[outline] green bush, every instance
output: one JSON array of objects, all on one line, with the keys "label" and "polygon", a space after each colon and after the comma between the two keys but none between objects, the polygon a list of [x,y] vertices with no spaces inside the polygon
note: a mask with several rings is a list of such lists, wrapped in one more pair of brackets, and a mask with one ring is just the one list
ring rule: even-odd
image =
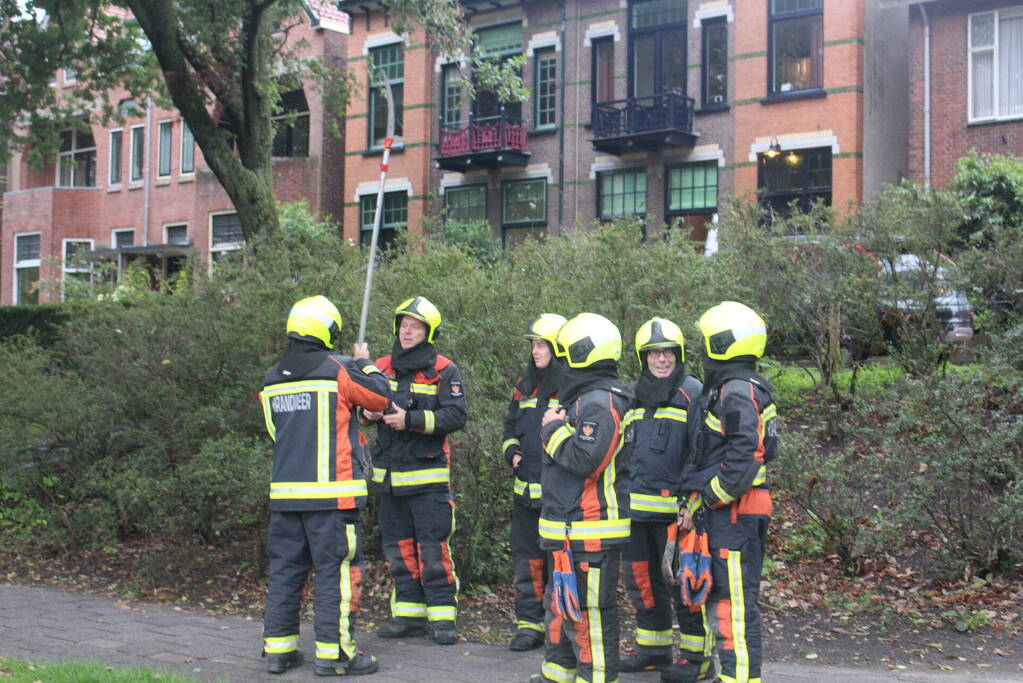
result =
[{"label": "green bush", "polygon": [[45,304],[32,306],[6,306],[0,307],[0,341],[6,340],[16,335],[33,335],[39,344],[46,346],[56,343],[62,329],[74,310],[71,306],[63,304]]}]

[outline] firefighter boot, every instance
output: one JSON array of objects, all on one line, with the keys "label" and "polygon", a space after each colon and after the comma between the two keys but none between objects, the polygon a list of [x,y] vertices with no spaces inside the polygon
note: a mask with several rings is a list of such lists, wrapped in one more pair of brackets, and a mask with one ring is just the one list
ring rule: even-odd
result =
[{"label": "firefighter boot", "polygon": [[315,672],[317,676],[346,676],[365,675],[374,673],[379,670],[379,665],[375,656],[368,655],[363,652],[359,651],[354,657],[343,663],[335,665],[328,665],[317,663]]},{"label": "firefighter boot", "polygon": [[290,652],[277,654],[267,654],[267,669],[270,674],[283,674],[288,670],[299,666],[304,662],[303,652],[296,650]]},{"label": "firefighter boot", "polygon": [[714,680],[711,660],[698,660],[681,657],[661,672],[661,683],[697,683],[701,681],[710,681]]},{"label": "firefighter boot", "polygon": [[624,672],[632,672],[653,671],[663,669],[667,667],[672,663],[670,655],[665,654],[659,655],[653,655],[641,653],[631,650],[621,656],[619,666],[619,671]]},{"label": "firefighter boot", "polygon": [[456,641],[456,632],[454,622],[438,622],[433,628],[433,637],[436,643],[443,645],[454,645]]},{"label": "firefighter boot", "polygon": [[519,652],[531,650],[540,647],[544,644],[544,635],[540,632],[529,629],[519,629],[516,633],[509,645],[509,650]]},{"label": "firefighter boot", "polygon": [[426,631],[425,624],[411,622],[400,619],[395,619],[389,624],[378,630],[377,635],[382,638],[422,637],[426,635]]}]

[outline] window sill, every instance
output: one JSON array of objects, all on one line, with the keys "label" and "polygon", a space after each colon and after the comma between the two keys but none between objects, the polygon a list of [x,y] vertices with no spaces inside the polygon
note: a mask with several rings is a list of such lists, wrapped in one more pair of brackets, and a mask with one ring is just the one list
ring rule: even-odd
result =
[{"label": "window sill", "polygon": [[823,98],[827,96],[826,90],[822,88],[811,89],[771,94],[760,100],[760,104],[772,104],[799,100]]},{"label": "window sill", "polygon": [[552,127],[536,128],[527,130],[529,136],[541,136],[553,134],[557,133],[559,129],[557,126],[550,126]]},{"label": "window sill", "polygon": [[162,186],[170,184],[171,180],[172,179],[168,176],[164,177],[161,177],[156,180],[155,183],[156,186]]},{"label": "window sill", "polygon": [[143,189],[144,185],[141,181],[134,181],[128,185],[128,190],[131,191]]},{"label": "window sill", "polygon": [[988,126],[1009,123],[1018,123],[1023,120],[1023,117],[1006,117],[1002,118],[995,118],[971,121],[967,122],[967,128]]},{"label": "window sill", "polygon": [[195,176],[193,172],[189,174],[183,174],[178,176],[177,183],[190,183],[195,181]]},{"label": "window sill", "polygon": [[108,186],[107,191],[109,193],[113,193],[120,192],[123,188],[121,184],[115,184],[117,185],[112,185]]},{"label": "window sill", "polygon": [[729,111],[731,107],[727,104],[717,104],[703,105],[698,109],[694,110],[694,114],[698,116],[704,114],[720,113]]},{"label": "window sill", "polygon": [[[365,157],[382,156],[384,152],[384,147],[373,147],[361,152],[361,155]],[[391,152],[394,153],[404,151],[404,144],[397,144],[392,147]]]}]

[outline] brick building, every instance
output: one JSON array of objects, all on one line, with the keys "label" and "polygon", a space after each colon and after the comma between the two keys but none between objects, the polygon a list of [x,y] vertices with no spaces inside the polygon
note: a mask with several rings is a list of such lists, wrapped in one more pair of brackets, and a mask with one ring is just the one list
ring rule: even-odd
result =
[{"label": "brick building", "polygon": [[906,3],[910,29],[909,88],[909,176],[916,183],[945,186],[953,175],[955,162],[972,151],[1013,156],[1023,155],[1023,0],[951,0],[929,1],[911,0]]},{"label": "brick building", "polygon": [[[226,193],[205,163],[178,111],[161,109],[150,101],[132,102],[125,91],[113,91],[110,98],[126,112],[124,123],[105,125],[98,120],[89,122],[88,131],[69,129],[62,134],[59,156],[40,170],[28,166],[26,149],[17,151],[9,164],[0,233],[0,251],[4,256],[0,270],[0,304],[35,303],[60,300],[62,288],[39,288],[39,282],[62,283],[70,279],[89,279],[95,262],[115,263],[119,271],[131,261],[143,260],[154,270],[172,274],[187,254],[194,252],[212,261],[221,253],[238,248],[242,238],[240,224]],[[283,109],[296,114],[293,125],[279,127],[274,143],[274,172],[277,197],[283,201],[308,200],[314,215],[340,217],[342,207],[338,190],[343,184],[343,142],[328,131],[325,111],[316,88],[307,87],[283,95]],[[337,65],[343,65],[348,18],[329,2],[308,2],[302,24],[291,31],[293,40],[305,40],[309,53]],[[59,92],[76,87],[73,71],[61,70],[52,83]]]}]

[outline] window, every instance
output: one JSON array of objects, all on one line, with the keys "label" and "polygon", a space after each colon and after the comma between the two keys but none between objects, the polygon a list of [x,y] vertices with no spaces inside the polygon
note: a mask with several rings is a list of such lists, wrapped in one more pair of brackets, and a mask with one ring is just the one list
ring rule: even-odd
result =
[{"label": "window", "polygon": [[614,41],[612,37],[593,40],[592,45],[591,97],[593,104],[614,101]]},{"label": "window", "polygon": [[169,225],[165,227],[165,244],[184,245],[188,245],[187,224],[179,224],[175,225]]},{"label": "window", "polygon": [[445,217],[447,221],[456,222],[469,222],[487,219],[487,185],[469,185],[471,186],[450,187],[446,189],[444,197],[445,209]]},{"label": "window", "polygon": [[684,95],[686,91],[686,0],[632,0],[630,7],[630,73],[630,95],[638,100],[637,105],[649,107],[658,105],[654,96],[667,94]]},{"label": "window", "polygon": [[158,177],[170,176],[171,171],[171,154],[172,132],[172,121],[163,121],[158,124],[158,166],[157,173]]},{"label": "window", "polygon": [[58,157],[58,176],[57,185],[63,187],[94,187],[96,180],[96,147],[92,133],[75,130],[69,130],[61,133]]},{"label": "window", "polygon": [[646,170],[616,170],[598,173],[598,215],[603,220],[629,216],[643,216],[646,211]]},{"label": "window", "polygon": [[443,67],[442,76],[442,124],[447,125],[455,124],[461,121],[462,89],[461,81],[462,75],[458,64],[448,64]]},{"label": "window", "polygon": [[504,182],[502,189],[502,226],[507,227],[531,227],[547,225],[547,209],[546,204],[547,184],[546,179],[533,179]]},{"label": "window", "polygon": [[394,130],[395,144],[401,144],[403,133],[403,88],[404,66],[403,46],[400,42],[369,49],[370,62],[375,71],[375,75],[371,77],[369,101],[369,143],[371,147],[383,147],[387,131],[387,98],[378,86],[386,82],[390,83],[394,105]]},{"label": "window", "polygon": [[15,235],[15,296],[14,303],[22,305],[39,304],[39,295],[41,235],[38,233]]},{"label": "window", "polygon": [[769,17],[769,51],[768,70],[769,95],[823,88],[823,0],[770,0]]},{"label": "window", "polygon": [[303,89],[296,89],[282,94],[278,106],[280,111],[274,118],[275,129],[272,150],[272,155],[276,157],[308,157],[309,151],[309,131],[310,121],[309,108]]},{"label": "window", "polygon": [[108,184],[112,186],[120,185],[122,181],[123,130],[115,130],[110,132],[109,136],[108,179]]},{"label": "window", "polygon": [[1023,117],[1023,6],[1003,10],[969,15],[969,121],[992,120]]},{"label": "window", "polygon": [[[384,248],[390,246],[394,243],[397,229],[408,224],[407,212],[408,194],[404,191],[385,192],[381,226],[378,236],[378,248]],[[372,238],[372,233],[374,226],[377,198],[376,194],[362,195],[360,200],[361,216],[361,228],[360,243],[364,246],[369,246]]]},{"label": "window", "polygon": [[[87,285],[91,282],[91,275],[92,269],[91,264],[84,259],[85,253],[93,249],[93,239],[64,239],[63,244],[63,265],[62,269],[64,282],[75,282]],[[66,297],[66,287],[64,293]]]},{"label": "window", "polygon": [[702,86],[702,108],[707,109],[724,106],[728,102],[727,87],[728,59],[728,35],[727,22],[725,17],[704,20],[701,24],[702,30],[702,56],[701,60]]},{"label": "window", "polygon": [[145,165],[145,134],[143,125],[136,125],[131,128],[130,167],[130,181],[135,182],[143,180]]},{"label": "window", "polygon": [[796,201],[797,210],[806,212],[819,200],[831,205],[832,151],[829,147],[784,152],[772,158],[764,154],[758,155],[758,188],[761,192],[761,204],[774,214],[788,215],[790,202]]},{"label": "window", "polygon": [[690,164],[668,168],[668,214],[691,213],[714,213],[717,208],[718,166],[716,162],[697,164]]},{"label": "window", "polygon": [[120,229],[112,231],[112,237],[111,241],[113,248],[121,248],[134,246],[134,228],[128,228],[126,229]]},{"label": "window", "polygon": [[64,86],[75,84],[77,80],[77,76],[76,72],[73,68],[65,67],[63,70],[63,82]]},{"label": "window", "polygon": [[244,244],[245,240],[238,213],[230,212],[231,213],[210,214],[210,248],[211,268],[221,261],[231,252],[239,250]]},{"label": "window", "polygon": [[[476,30],[476,48],[485,58],[495,60],[499,62],[518,55],[522,52],[523,35],[521,22]],[[501,102],[496,93],[477,87],[476,98],[472,105],[476,119],[483,119],[500,116],[503,110],[508,117],[518,120],[522,118],[521,102]]]},{"label": "window", "polygon": [[545,48],[534,53],[535,67],[534,87],[535,97],[534,128],[539,129],[552,128],[556,126],[557,84],[557,60],[555,48]]},{"label": "window", "polygon": [[194,173],[195,169],[195,150],[194,137],[188,125],[182,121],[180,163],[180,174],[187,174]]}]

